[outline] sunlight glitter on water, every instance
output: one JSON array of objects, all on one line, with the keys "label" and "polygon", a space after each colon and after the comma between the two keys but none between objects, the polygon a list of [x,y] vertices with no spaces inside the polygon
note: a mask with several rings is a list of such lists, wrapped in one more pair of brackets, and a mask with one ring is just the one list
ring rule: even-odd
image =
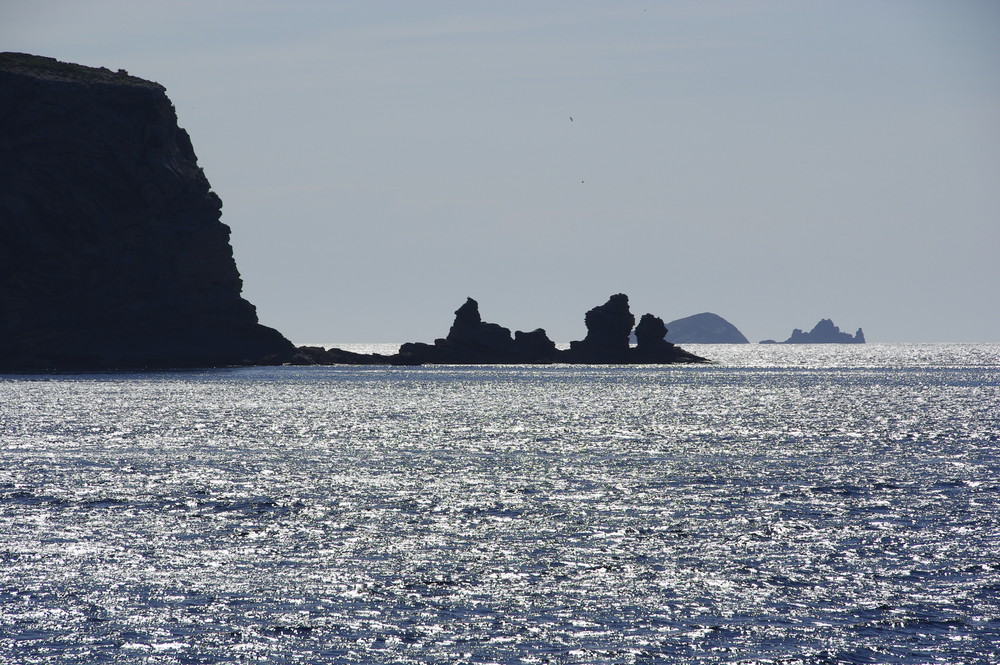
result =
[{"label": "sunlight glitter on water", "polygon": [[0,456],[0,660],[154,662],[229,662],[240,658],[277,662],[838,662],[990,662],[1000,625],[997,427],[998,369],[976,358],[959,363],[952,348],[925,365],[912,365],[913,350],[903,349],[894,365],[884,349],[873,367],[857,367],[853,350],[819,367],[771,366],[676,368],[277,368],[178,373],[0,379],[4,442]]}]

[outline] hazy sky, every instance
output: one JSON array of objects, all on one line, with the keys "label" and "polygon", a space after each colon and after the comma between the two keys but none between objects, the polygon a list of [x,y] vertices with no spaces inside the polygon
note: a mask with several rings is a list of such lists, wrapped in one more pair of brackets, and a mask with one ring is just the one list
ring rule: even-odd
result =
[{"label": "hazy sky", "polygon": [[583,312],[617,292],[628,293],[635,316],[649,311],[668,320],[710,310],[730,320],[752,340],[778,338],[828,317],[849,333],[861,325],[870,341],[1000,341],[1000,2],[962,0],[501,2],[355,2],[219,0],[7,0],[0,9],[0,50],[23,51],[129,73],[164,84],[223,207],[247,296],[262,319],[296,342],[430,341],[447,333],[455,309],[472,295],[486,319],[519,330],[544,327],[555,341],[583,338]]}]

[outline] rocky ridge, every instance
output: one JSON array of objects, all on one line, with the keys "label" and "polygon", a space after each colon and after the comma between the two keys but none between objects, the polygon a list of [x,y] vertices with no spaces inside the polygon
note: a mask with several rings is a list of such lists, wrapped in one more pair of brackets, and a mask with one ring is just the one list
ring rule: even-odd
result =
[{"label": "rocky ridge", "polygon": [[477,301],[469,297],[455,313],[455,318],[447,336],[436,340],[431,344],[419,342],[404,343],[394,355],[359,354],[335,348],[300,347],[292,364],[381,364],[404,365],[439,364],[539,364],[560,363],[583,364],[660,364],[709,362],[705,359],[687,352],[664,339],[667,329],[661,318],[648,314],[643,315],[635,329],[638,344],[631,346],[629,342],[635,320],[629,309],[628,297],[623,294],[615,294],[604,304],[590,309],[585,316],[587,335],[583,340],[571,342],[569,349],[559,349],[542,328],[529,332],[517,331],[512,335],[510,330],[497,324],[482,321]]}]

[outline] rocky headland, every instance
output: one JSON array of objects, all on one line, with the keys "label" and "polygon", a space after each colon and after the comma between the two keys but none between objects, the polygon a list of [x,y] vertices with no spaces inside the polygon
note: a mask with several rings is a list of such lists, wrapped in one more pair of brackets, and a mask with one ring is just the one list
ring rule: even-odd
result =
[{"label": "rocky headland", "polygon": [[[292,364],[381,364],[404,365],[443,364],[660,364],[709,362],[704,358],[687,352],[664,339],[668,329],[661,319],[650,314],[643,315],[637,326],[626,295],[616,293],[604,304],[591,309],[584,315],[587,334],[583,340],[571,342],[569,349],[559,349],[542,328],[529,332],[516,331],[513,336],[508,328],[482,320],[477,302],[470,297],[455,313],[455,319],[446,337],[438,339],[433,343],[411,342],[402,345],[394,355],[359,354],[335,348],[300,347]],[[634,347],[629,343],[634,326],[637,342]]]},{"label": "rocky headland", "polygon": [[175,110],[161,85],[118,71],[88,67],[22,53],[0,53],[0,248],[0,371],[103,370],[273,364],[537,364],[541,363],[646,364],[707,362],[665,340],[667,327],[660,318],[646,313],[637,324],[625,295],[619,293],[585,314],[586,337],[560,350],[543,329],[517,333],[481,318],[477,302],[470,298],[457,311],[448,335],[431,343],[407,342],[393,355],[359,354],[339,349],[296,347],[277,331],[259,324],[254,306],[241,297],[242,281],[231,252],[229,227],[221,222],[221,202],[200,168],[188,134],[178,126]]},{"label": "rocky headland", "polygon": [[[854,335],[842,331],[829,319],[822,319],[808,332],[798,329],[793,329],[791,336],[782,344],[811,344],[824,343],[847,344],[865,344],[864,332],[859,328]],[[763,340],[761,344],[770,344],[779,343],[774,340]]]},{"label": "rocky headland", "polygon": [[726,344],[742,344],[749,343],[748,339],[732,324],[722,317],[714,313],[706,312],[675,320],[665,324],[669,330],[668,338],[675,343]]},{"label": "rocky headland", "polygon": [[277,331],[259,324],[254,306],[241,297],[242,283],[229,242],[230,228],[221,222],[221,202],[200,168],[188,134],[178,126],[175,110],[161,85],[117,71],[86,67],[28,54],[1,53],[0,62],[0,214],[0,371],[222,366],[284,362],[292,356],[295,347]]}]

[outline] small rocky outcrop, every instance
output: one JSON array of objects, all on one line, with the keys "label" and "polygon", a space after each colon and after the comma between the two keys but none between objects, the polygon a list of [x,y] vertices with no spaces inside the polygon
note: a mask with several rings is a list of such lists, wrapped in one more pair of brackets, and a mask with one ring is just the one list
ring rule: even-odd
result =
[{"label": "small rocky outcrop", "polygon": [[635,336],[637,344],[637,348],[641,350],[653,350],[673,346],[665,340],[668,330],[662,319],[651,314],[644,314],[635,329]]},{"label": "small rocky outcrop", "polygon": [[539,328],[529,332],[515,331],[514,336],[514,346],[517,356],[527,363],[547,363],[558,357],[559,352],[555,343],[549,339],[544,329]]},{"label": "small rocky outcrop", "polygon": [[43,370],[213,366],[281,362],[291,357],[295,347],[278,332],[259,324],[254,306],[241,297],[242,284],[229,241],[230,229],[220,221],[221,203],[199,166],[188,134],[178,126],[175,112],[161,85],[126,74],[24,54],[3,52],[0,56],[0,320],[0,370]]},{"label": "small rocky outcrop", "polygon": [[503,357],[510,353],[513,347],[513,340],[510,330],[498,324],[482,321],[477,302],[473,299],[469,298],[455,313],[455,319],[444,341],[444,346],[453,348],[459,353],[484,357]]},{"label": "small rocky outcrop", "polygon": [[397,355],[390,360],[394,364],[510,364],[551,362],[551,355],[556,349],[555,344],[549,340],[544,330],[539,329],[529,333],[518,332],[512,337],[510,330],[495,323],[483,322],[477,301],[470,297],[455,313],[455,319],[447,336],[431,344],[410,342],[402,345]]},{"label": "small rocky outcrop", "polygon": [[668,337],[673,343],[724,344],[750,343],[748,339],[732,324],[717,314],[706,312],[675,320],[665,324],[669,330]]},{"label": "small rocky outcrop", "polygon": [[590,364],[660,364],[708,362],[703,358],[689,353],[665,340],[666,327],[661,319],[650,314],[644,315],[636,329],[638,344],[631,348],[629,341],[635,320],[629,309],[627,296],[620,294],[613,296],[603,305],[591,309],[585,316],[587,334],[584,340],[572,342],[569,349],[559,349],[542,328],[529,332],[516,331],[512,337],[509,329],[482,320],[477,302],[470,297],[455,313],[455,318],[447,337],[435,340],[433,344],[414,342],[403,344],[394,355],[358,354],[336,348],[300,347],[291,364],[381,364],[404,365],[439,364],[538,364],[561,363]]},{"label": "small rocky outcrop", "polygon": [[587,312],[585,319],[587,334],[584,340],[570,343],[570,349],[562,352],[560,362],[596,364],[663,364],[709,362],[703,358],[687,352],[664,339],[667,329],[661,318],[645,313],[634,331],[638,343],[632,348],[629,343],[635,319],[630,311],[628,297],[624,294],[615,294],[606,303]]},{"label": "small rocky outcrop", "polygon": [[[790,337],[782,343],[787,344],[825,344],[829,343],[842,344],[861,344],[866,342],[863,331],[860,327],[854,335],[842,331],[829,319],[821,319],[810,332],[805,332],[800,329],[794,329]],[[778,343],[773,340],[766,340],[760,343]]]},{"label": "small rocky outcrop", "polygon": [[606,363],[623,363],[628,362],[630,347],[629,340],[635,320],[629,309],[628,297],[623,294],[617,294],[610,297],[607,302],[588,311],[585,316],[587,334],[584,340],[571,342],[569,355],[575,362]]},{"label": "small rocky outcrop", "polygon": [[390,356],[379,354],[365,354],[353,352],[337,348],[326,349],[318,346],[299,346],[286,364],[293,365],[337,365],[341,364],[354,365],[384,365],[393,364]]},{"label": "small rocky outcrop", "polygon": [[664,358],[672,357],[679,353],[688,353],[676,347],[673,343],[666,341],[665,337],[669,330],[661,318],[648,313],[643,315],[635,329],[636,347],[631,352],[640,362],[649,363],[665,362]]},{"label": "small rocky outcrop", "polygon": [[360,354],[336,348],[300,347],[290,363],[298,365],[354,364],[381,365],[462,364],[533,364],[554,362],[559,350],[542,329],[526,332],[517,331],[512,337],[510,330],[495,323],[483,322],[477,301],[469,298],[455,313],[455,318],[447,336],[436,340],[432,343],[410,342],[402,345],[397,353],[392,355]]}]

